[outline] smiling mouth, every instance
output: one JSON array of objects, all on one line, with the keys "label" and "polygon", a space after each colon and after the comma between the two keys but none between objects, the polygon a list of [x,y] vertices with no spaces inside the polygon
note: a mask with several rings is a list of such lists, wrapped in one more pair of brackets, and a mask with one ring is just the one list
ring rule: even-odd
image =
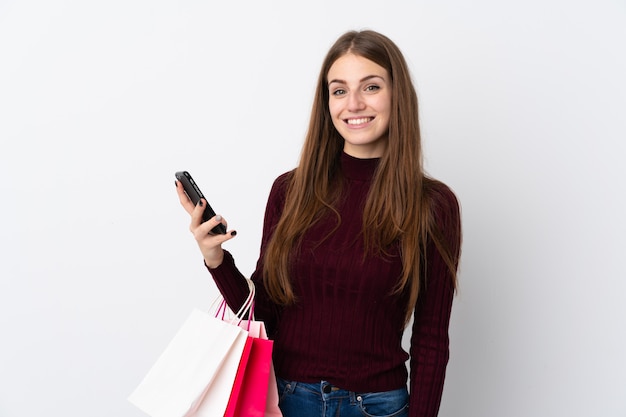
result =
[{"label": "smiling mouth", "polygon": [[364,118],[360,118],[346,119],[345,121],[348,125],[352,125],[353,126],[365,124],[370,122],[375,118],[373,117],[362,117]]}]

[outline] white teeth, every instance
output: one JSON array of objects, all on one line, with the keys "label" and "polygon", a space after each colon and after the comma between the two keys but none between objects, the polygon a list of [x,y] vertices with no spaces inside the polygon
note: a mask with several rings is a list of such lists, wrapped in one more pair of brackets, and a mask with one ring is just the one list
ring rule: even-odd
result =
[{"label": "white teeth", "polygon": [[358,119],[348,119],[347,122],[350,125],[357,125],[366,123],[370,121],[372,119],[370,118],[360,118]]}]

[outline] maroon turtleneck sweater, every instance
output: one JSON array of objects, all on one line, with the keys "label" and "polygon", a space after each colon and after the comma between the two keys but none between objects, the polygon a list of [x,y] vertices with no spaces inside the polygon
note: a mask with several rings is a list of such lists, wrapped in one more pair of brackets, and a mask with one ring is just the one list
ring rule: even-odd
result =
[{"label": "maroon turtleneck sweater", "polygon": [[[344,153],[341,158],[341,172],[345,179],[342,198],[338,208],[342,220],[338,229],[328,237],[327,233],[337,223],[333,215],[323,219],[306,232],[292,271],[292,282],[298,301],[296,305],[283,308],[271,303],[264,288],[262,272],[265,247],[281,214],[285,198],[287,173],[282,175],[274,182],[267,204],[259,262],[251,278],[256,284],[255,318],[265,321],[270,336],[274,341],[274,364],[277,375],[284,379],[305,382],[328,381],[338,387],[357,392],[376,392],[392,390],[405,386],[407,379],[406,361],[409,356],[402,348],[404,310],[407,294],[389,295],[402,270],[398,247],[394,247],[386,257],[363,256],[363,240],[360,234],[364,202],[379,159],[355,159]],[[437,416],[449,353],[448,329],[453,296],[450,274],[444,261],[431,242],[427,250],[427,275],[415,309],[410,348],[410,400],[409,415],[413,417]],[[437,182],[429,192],[432,197],[435,219],[446,240],[459,259],[461,235],[459,208],[454,194],[443,184]],[[225,251],[224,263],[214,269],[209,269],[218,287],[230,306],[236,311],[248,295],[248,286],[229,252]]]}]

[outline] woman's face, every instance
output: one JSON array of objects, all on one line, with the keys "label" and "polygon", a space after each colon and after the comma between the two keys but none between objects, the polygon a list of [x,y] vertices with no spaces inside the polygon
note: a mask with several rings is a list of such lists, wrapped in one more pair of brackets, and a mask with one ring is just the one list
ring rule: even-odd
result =
[{"label": "woman's face", "polygon": [[391,81],[389,75],[385,69],[377,64],[363,57],[352,54],[346,54],[335,61],[328,71],[329,109],[333,124],[344,140],[344,150],[347,154],[359,158],[368,158],[381,157],[386,149],[388,137],[388,130],[391,108]]}]

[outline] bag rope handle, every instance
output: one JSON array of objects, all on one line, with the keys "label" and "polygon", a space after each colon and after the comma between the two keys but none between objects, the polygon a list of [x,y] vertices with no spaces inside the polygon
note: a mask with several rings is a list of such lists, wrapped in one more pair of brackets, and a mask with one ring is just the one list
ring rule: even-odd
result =
[{"label": "bag rope handle", "polygon": [[[238,325],[243,321],[246,314],[248,313],[248,331],[250,327],[250,321],[253,320],[254,312],[255,285],[253,281],[249,279],[246,279],[247,284],[250,291],[244,303],[236,313],[234,318],[229,320],[231,323],[235,323]],[[211,309],[212,310],[214,305],[219,301],[219,306],[216,311],[215,316],[217,319],[221,315],[221,320],[226,320],[227,304],[221,293],[212,304]]]}]

